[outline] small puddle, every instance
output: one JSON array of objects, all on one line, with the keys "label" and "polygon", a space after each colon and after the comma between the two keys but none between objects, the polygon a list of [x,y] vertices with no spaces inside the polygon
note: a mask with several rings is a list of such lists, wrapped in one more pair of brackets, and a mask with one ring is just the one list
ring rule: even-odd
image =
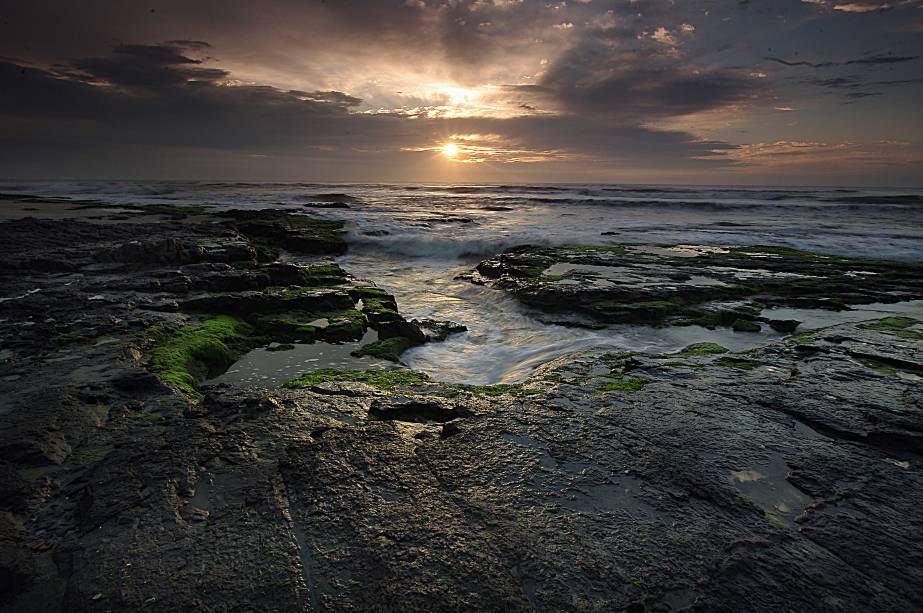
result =
[{"label": "small puddle", "polygon": [[356,358],[349,354],[367,343],[374,342],[379,338],[376,331],[369,329],[360,341],[337,343],[316,342],[309,344],[302,343],[294,344],[293,349],[277,350],[273,346],[255,349],[249,352],[236,362],[223,374],[206,382],[205,384],[229,383],[235,385],[255,385],[271,387],[277,387],[289,380],[308,372],[328,368],[364,370],[375,367],[393,367],[392,363],[369,357]]},{"label": "small puddle", "polygon": [[699,245],[679,245],[668,247],[649,245],[630,245],[626,248],[631,252],[648,254],[660,256],[674,256],[691,258],[707,254],[725,254],[730,253],[729,249],[722,247]]},{"label": "small puddle", "polygon": [[769,279],[790,278],[794,279],[815,278],[820,278],[814,275],[781,271],[772,271],[764,269],[746,269],[730,267],[716,266],[710,266],[705,269],[707,270],[719,273],[731,273],[738,279],[742,280],[755,279]]},{"label": "small puddle", "polygon": [[[661,516],[655,509],[641,500],[643,482],[637,478],[622,474],[614,474],[581,462],[566,462],[562,467],[572,474],[585,475],[589,482],[577,484],[567,489],[556,501],[560,505],[573,511],[589,513],[608,513],[620,511],[627,511],[633,515],[646,517]],[[583,474],[588,470],[594,474]]]},{"label": "small puddle", "polygon": [[781,456],[775,456],[768,463],[761,465],[730,472],[729,478],[738,491],[766,513],[768,519],[774,523],[789,527],[796,517],[811,503],[812,499],[787,481],[788,467]]},{"label": "small puddle", "polygon": [[502,433],[501,438],[515,445],[528,448],[539,453],[539,464],[545,468],[555,468],[558,464],[550,455],[548,447],[545,443],[536,440],[529,437],[507,433]]},{"label": "small puddle", "polygon": [[[568,510],[584,513],[609,513],[623,511],[642,517],[665,517],[641,499],[643,483],[640,479],[621,473],[615,473],[601,466],[579,460],[559,461],[553,458],[546,443],[527,436],[505,433],[500,437],[517,446],[524,447],[538,453],[538,463],[543,469],[548,469],[549,473],[536,475],[533,485],[538,492],[550,489],[556,493],[545,495],[545,500]],[[553,476],[549,472],[556,473],[560,476]],[[561,481],[562,476],[567,481]]]},{"label": "small puddle", "polygon": [[[724,281],[703,275],[692,275],[679,281],[671,279],[660,280],[644,276],[643,268],[635,267],[594,265],[560,262],[552,265],[543,272],[544,276],[557,276],[574,273],[600,278],[607,281],[631,282],[636,283],[643,281],[649,285],[661,285],[672,286],[680,283],[687,285],[700,287],[711,286],[725,286]],[[572,279],[562,279],[555,282],[575,284],[579,281]]]},{"label": "small puddle", "polygon": [[577,264],[565,262],[560,262],[552,265],[544,271],[543,275],[561,275],[573,272],[595,274],[610,278],[614,278],[622,275],[630,270],[623,266],[606,266],[583,264]]},{"label": "small puddle", "polygon": [[199,477],[196,483],[196,489],[194,494],[189,501],[189,505],[210,512],[211,510],[211,495],[214,485],[211,474],[207,472],[202,472]]},{"label": "small puddle", "polygon": [[291,522],[293,534],[302,568],[302,576],[310,593],[311,610],[320,611],[320,602],[319,593],[331,593],[331,587],[324,578],[315,572],[315,564],[312,552],[313,546],[301,524],[293,517]]},{"label": "small puddle", "polygon": [[762,311],[761,316],[771,319],[793,319],[803,322],[796,332],[800,332],[845,323],[856,322],[896,315],[901,315],[923,319],[923,300],[915,300],[887,304],[883,303],[874,303],[858,305],[852,305],[849,310],[835,311],[820,309],[806,309],[782,307],[766,309]]}]

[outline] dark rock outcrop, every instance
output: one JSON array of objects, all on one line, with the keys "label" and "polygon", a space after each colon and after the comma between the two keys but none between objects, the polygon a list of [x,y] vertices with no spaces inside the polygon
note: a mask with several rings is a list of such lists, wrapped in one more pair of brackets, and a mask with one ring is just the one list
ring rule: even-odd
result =
[{"label": "dark rock outcrop", "polygon": [[[761,321],[772,323],[758,315],[764,308],[780,306],[837,310],[874,302],[893,302],[923,298],[923,265],[915,263],[844,258],[775,247],[715,247],[684,245],[669,247],[642,245],[604,245],[549,248],[521,246],[480,263],[467,279],[507,290],[528,306],[545,312],[577,314],[587,321],[660,325],[732,326],[741,331],[754,331]],[[777,322],[774,330],[791,331],[794,324]]]}]

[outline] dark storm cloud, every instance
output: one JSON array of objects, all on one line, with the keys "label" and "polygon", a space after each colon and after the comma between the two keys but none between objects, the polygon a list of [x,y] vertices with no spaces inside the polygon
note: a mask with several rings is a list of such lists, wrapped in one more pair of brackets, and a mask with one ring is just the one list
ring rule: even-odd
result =
[{"label": "dark storm cloud", "polygon": [[829,88],[854,88],[863,86],[863,83],[855,76],[848,76],[846,77],[837,77],[826,79],[814,79],[806,81],[808,83]]},{"label": "dark storm cloud", "polygon": [[204,41],[183,39],[176,40],[168,41],[166,44],[178,47],[190,49],[206,49],[211,48],[210,44]]},{"label": "dark storm cloud", "polygon": [[888,54],[889,55],[877,55],[869,57],[851,60],[844,62],[845,65],[856,64],[893,64],[906,62],[916,60],[920,56],[896,56]]},{"label": "dark storm cloud", "polygon": [[884,89],[895,87],[913,85],[923,83],[923,79],[893,79],[889,80],[871,79],[856,75],[846,75],[837,77],[809,79],[803,82],[807,84],[827,89],[832,93],[837,93],[843,96],[847,101],[853,101],[874,96],[880,96],[884,94]]},{"label": "dark storm cloud", "polygon": [[[562,148],[580,152],[591,157],[624,163],[654,165],[702,166],[708,163],[724,163],[720,153],[734,148],[725,142],[699,140],[682,131],[650,130],[642,127],[618,124],[601,117],[576,119],[572,117],[562,116],[553,118],[526,117],[488,122],[477,122],[469,127],[501,129],[512,137],[516,143],[528,148],[539,150]],[[468,127],[461,123],[459,127]]]},{"label": "dark storm cloud", "polygon": [[[201,61],[184,56],[177,47],[169,45],[120,45],[108,56],[81,59],[47,70],[0,62],[0,77],[6,86],[0,92],[0,113],[23,117],[65,117],[95,121],[102,126],[119,124],[133,133],[162,121],[170,120],[180,123],[198,121],[208,124],[211,117],[232,120],[222,127],[221,141],[233,136],[233,120],[256,122],[267,112],[275,113],[274,122],[295,115],[316,116],[343,115],[360,100],[341,92],[327,91],[286,91],[264,86],[224,87],[221,81],[229,75],[225,70],[200,67]],[[167,128],[166,137],[179,131]]]},{"label": "dark storm cloud", "polygon": [[663,33],[668,44],[652,44],[640,37],[612,29],[585,36],[554,61],[536,86],[518,88],[523,94],[531,94],[541,99],[556,101],[569,112],[601,114],[632,119],[641,122],[658,118],[689,114],[718,108],[740,102],[755,94],[761,85],[742,71],[726,69],[694,69],[675,52],[675,46],[681,44],[680,34]]},{"label": "dark storm cloud", "polygon": [[900,55],[892,53],[872,53],[862,57],[838,61],[812,62],[804,60],[791,61],[771,56],[763,58],[788,67],[822,69],[851,66],[853,71],[857,68],[867,68],[863,74],[842,74],[838,76],[819,77],[802,80],[804,84],[827,89],[829,93],[836,93],[849,103],[866,98],[884,95],[886,89],[920,83],[922,79],[881,79],[878,73],[882,67],[905,64],[919,59],[919,55]]},{"label": "dark storm cloud", "polygon": [[803,60],[795,61],[790,61],[775,57],[768,56],[763,59],[791,67],[795,67],[804,66],[814,68],[821,68],[832,67],[842,65],[838,62],[829,62],[815,63]]},{"label": "dark storm cloud", "polygon": [[824,68],[848,65],[871,65],[894,64],[902,63],[916,60],[920,56],[897,56],[889,54],[882,54],[861,58],[836,62],[825,62],[815,63],[807,61],[790,61],[775,57],[769,56],[765,57],[766,60],[770,61],[791,67],[798,67],[802,66],[814,68]]},{"label": "dark storm cloud", "polygon": [[87,58],[74,61],[70,67],[87,75],[89,79],[103,80],[114,85],[155,87],[159,86],[185,83],[191,80],[204,81],[216,81],[229,76],[226,70],[198,67],[203,61],[187,57],[181,48],[171,45],[133,45],[117,45],[113,54],[103,57]]},{"label": "dark storm cloud", "polygon": [[[120,146],[181,147],[235,151],[264,151],[289,154],[321,151],[331,159],[356,160],[376,151],[389,153],[430,144],[451,133],[496,133],[509,146],[592,159],[644,161],[653,165],[702,165],[702,160],[729,146],[723,143],[703,142],[681,132],[657,131],[630,125],[616,125],[602,117],[540,116],[505,119],[476,117],[455,119],[410,118],[394,114],[357,114],[350,110],[362,101],[339,91],[282,90],[268,86],[225,85],[223,71],[207,69],[172,45],[152,46],[120,45],[111,55],[77,60],[57,71],[27,68],[11,63],[0,63],[0,79],[11,86],[0,91],[0,116],[26,118],[29,123],[19,124],[0,121],[8,138],[19,145],[18,153],[50,147],[116,147]],[[205,70],[213,78],[200,78]]]},{"label": "dark storm cloud", "polygon": [[[171,41],[182,46],[206,41],[218,48],[225,59],[245,41],[247,48],[239,52],[250,60],[257,58],[279,69],[301,65],[297,58],[303,53],[337,51],[345,56],[398,58],[410,68],[438,60],[455,79],[469,84],[477,82],[483,74],[521,53],[553,51],[567,33],[551,28],[570,23],[573,35],[597,28],[599,20],[611,16],[620,40],[632,41],[639,32],[665,26],[672,27],[700,15],[706,6],[716,13],[727,10],[696,2],[681,5],[667,0],[567,2],[464,0],[341,0],[326,2],[314,0],[267,0],[257,4],[244,0],[204,0],[192,3],[175,0],[159,0],[155,14],[139,3],[115,3],[96,0],[84,3],[60,3],[51,14],[37,3],[16,3],[4,13],[8,26],[0,32],[0,53],[20,57],[28,53],[48,59],[101,53],[105,42]],[[39,22],[47,29],[39,35]],[[36,37],[46,39],[35,46]]]},{"label": "dark storm cloud", "polygon": [[715,109],[744,100],[756,91],[758,84],[751,79],[728,71],[713,71],[695,74],[677,67],[664,67],[652,70],[645,65],[634,65],[597,80],[576,80],[573,74],[566,70],[549,76],[539,86],[518,88],[521,92],[560,102],[566,110],[577,113],[600,114],[633,119],[639,122]]},{"label": "dark storm cloud", "polygon": [[180,47],[173,44],[163,45],[153,45],[123,44],[115,47],[114,52],[115,56],[125,56],[152,65],[200,64],[201,60],[192,59],[182,54]]}]

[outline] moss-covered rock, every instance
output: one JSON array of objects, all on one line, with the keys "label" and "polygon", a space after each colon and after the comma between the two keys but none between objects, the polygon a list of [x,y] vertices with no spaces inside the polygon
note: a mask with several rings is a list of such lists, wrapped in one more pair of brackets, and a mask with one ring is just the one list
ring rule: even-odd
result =
[{"label": "moss-covered rock", "polygon": [[349,279],[349,275],[338,265],[334,263],[308,266],[301,268],[297,284],[303,286],[312,287],[341,285],[347,283]]},{"label": "moss-covered rock", "polygon": [[411,346],[410,341],[404,337],[393,337],[369,343],[352,352],[351,355],[355,357],[372,357],[393,362],[400,362],[400,355]]},{"label": "moss-covered rock", "polygon": [[309,313],[295,311],[261,316],[252,321],[254,326],[266,337],[281,342],[313,343],[318,337],[318,328],[310,323],[318,319],[317,315]]},{"label": "moss-covered rock", "polygon": [[593,302],[590,306],[595,313],[606,321],[613,323],[643,323],[659,321],[680,310],[683,306],[679,301],[671,300],[657,300],[633,302],[618,302],[601,300]]},{"label": "moss-covered rock", "polygon": [[772,329],[778,332],[789,334],[795,331],[802,322],[795,320],[770,320],[768,323]]},{"label": "moss-covered rock", "polygon": [[242,320],[229,316],[202,317],[201,323],[176,327],[162,326],[148,330],[153,343],[147,352],[151,369],[162,382],[173,385],[193,396],[199,396],[196,384],[229,366],[237,353],[248,344],[247,338],[253,329]]},{"label": "moss-covered rock", "polygon": [[419,328],[425,336],[427,342],[438,341],[444,341],[450,335],[467,331],[467,327],[452,321],[427,319],[417,320],[411,320],[411,323]]},{"label": "moss-covered rock", "polygon": [[410,370],[374,370],[323,369],[306,373],[299,377],[288,381],[283,386],[290,389],[297,389],[306,388],[326,382],[355,382],[367,384],[380,389],[387,390],[397,387],[412,387],[425,385],[431,382],[429,377],[423,373]]},{"label": "moss-covered rock", "polygon": [[244,211],[234,210],[222,212],[218,215],[230,219],[235,229],[253,242],[267,245],[271,247],[276,246],[295,252],[305,254],[333,255],[345,253],[347,247],[343,235],[344,222],[314,218],[271,210]]},{"label": "moss-covered rock", "polygon": [[[401,338],[405,339],[408,347],[420,345],[426,342],[426,335],[416,322],[408,321],[399,313],[395,297],[378,288],[370,287],[360,287],[350,289],[350,294],[356,302],[361,301],[362,312],[366,317],[371,327],[378,332],[379,338],[383,340]],[[389,346],[397,347],[396,341]]]},{"label": "moss-covered rock", "polygon": [[346,291],[335,288],[290,286],[292,287],[268,287],[261,291],[248,291],[225,293],[218,293],[194,297],[181,302],[181,306],[185,312],[201,312],[217,314],[229,314],[250,320],[266,315],[290,312],[330,313],[353,309],[355,304]]},{"label": "moss-covered rock", "polygon": [[707,356],[728,353],[728,349],[718,344],[709,342],[702,342],[689,345],[679,352],[680,355],[687,356]]},{"label": "moss-covered rock", "polygon": [[893,377],[897,375],[896,369],[883,361],[868,357],[859,356],[855,358],[861,364],[885,376]]},{"label": "moss-covered rock", "polygon": [[[462,276],[478,284],[489,284],[509,292],[529,307],[555,314],[555,322],[563,318],[577,325],[587,325],[587,320],[605,323],[635,323],[658,326],[669,325],[735,326],[739,331],[756,331],[756,321],[765,321],[782,333],[792,332],[799,323],[793,320],[763,320],[759,313],[770,307],[816,308],[841,311],[854,304],[920,299],[923,295],[923,264],[857,259],[813,253],[785,247],[760,246],[723,248],[685,245],[671,246],[658,245],[582,246],[568,245],[560,247],[519,246],[480,263],[474,271]],[[728,306],[731,301],[743,304]]]},{"label": "moss-covered rock", "polygon": [[364,314],[357,310],[351,309],[342,312],[327,315],[327,326],[318,330],[318,337],[322,340],[329,342],[340,342],[361,339],[367,328],[368,323]]},{"label": "moss-covered rock", "polygon": [[522,397],[535,395],[543,393],[542,390],[526,386],[522,384],[505,384],[483,385],[479,386],[475,385],[458,384],[454,384],[450,387],[478,396],[497,397],[507,395],[517,397]]},{"label": "moss-covered rock", "polygon": [[737,332],[758,332],[761,330],[761,326],[755,322],[739,318],[732,323],[732,329]]},{"label": "moss-covered rock", "polygon": [[565,251],[580,253],[605,254],[626,255],[627,251],[626,247],[623,245],[582,245],[573,244],[561,246],[561,249]]},{"label": "moss-covered rock", "polygon": [[923,326],[919,320],[910,317],[902,316],[886,317],[874,322],[860,325],[862,328],[866,329],[879,331],[906,339],[918,340],[923,338]]}]

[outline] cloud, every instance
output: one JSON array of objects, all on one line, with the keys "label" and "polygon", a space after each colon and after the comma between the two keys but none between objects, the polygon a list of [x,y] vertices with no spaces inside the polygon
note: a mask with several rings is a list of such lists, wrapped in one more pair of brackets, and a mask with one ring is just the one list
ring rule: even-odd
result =
[{"label": "cloud", "polygon": [[918,147],[903,141],[882,140],[874,143],[781,140],[768,143],[756,143],[741,145],[726,155],[742,166],[759,165],[765,168],[799,168],[808,173],[816,171],[820,167],[839,167],[841,173],[860,171],[871,165],[884,167],[895,164],[907,167],[911,167],[923,161],[923,155]]},{"label": "cloud", "polygon": [[[324,165],[337,162],[351,169],[362,160],[391,165],[402,155],[420,155],[443,143],[450,134],[493,135],[466,145],[471,154],[463,159],[484,163],[525,164],[545,161],[625,164],[676,168],[723,164],[720,152],[732,147],[719,141],[704,141],[683,132],[644,128],[638,122],[664,113],[672,114],[715,104],[721,79],[666,74],[650,82],[638,68],[600,86],[611,102],[619,97],[629,110],[627,122],[613,122],[606,108],[591,114],[538,114],[516,117],[461,117],[453,119],[410,117],[396,113],[361,114],[353,111],[362,102],[358,97],[335,90],[285,90],[268,86],[241,84],[232,73],[213,67],[173,43],[161,45],[119,45],[108,55],[78,59],[48,70],[0,62],[0,80],[11,85],[0,92],[0,127],[6,147],[3,157],[46,159],[66,152],[95,151],[98,159],[113,159],[119,149],[145,147],[147,154],[181,150],[212,151],[211,159],[229,155],[243,155],[250,163],[281,158]],[[571,97],[547,89],[556,102],[584,104],[579,91]],[[651,91],[619,96],[616,92],[622,85]],[[161,169],[176,171],[165,152],[160,158]],[[663,98],[666,108],[650,109]],[[116,163],[131,166],[134,162],[127,158]]]},{"label": "cloud", "polygon": [[883,95],[881,89],[923,83],[923,78],[899,79],[882,80],[876,79],[869,80],[857,75],[842,76],[827,78],[807,79],[805,83],[816,86],[826,88],[839,93],[848,100],[858,100],[864,98]]},{"label": "cloud", "polygon": [[551,62],[536,84],[511,88],[523,96],[527,104],[557,112],[604,116],[614,119],[642,124],[667,117],[685,115],[747,102],[761,87],[758,82],[749,76],[749,71],[696,68],[680,58],[662,54],[658,48],[649,48],[645,42],[623,33],[602,32],[583,37]]},{"label": "cloud", "polygon": [[85,74],[87,79],[101,81],[114,85],[152,87],[198,81],[214,82],[228,77],[228,72],[220,69],[200,67],[203,61],[186,56],[183,49],[175,45],[123,45],[116,46],[112,55],[77,60],[69,66],[77,72],[72,74]]},{"label": "cloud", "polygon": [[[895,7],[895,3],[887,2],[857,2],[839,3],[828,0],[800,0],[804,4],[810,4],[820,6],[826,8],[832,4],[832,10],[847,13],[868,13],[889,11]],[[896,4],[901,5],[911,4],[913,0],[898,0]]]},{"label": "cloud", "polygon": [[817,63],[801,60],[795,61],[785,60],[781,58],[771,56],[767,56],[763,59],[791,67],[805,66],[815,68],[823,68],[837,66],[841,64],[838,62],[825,62]]},{"label": "cloud", "polygon": [[836,152],[852,151],[859,148],[858,143],[832,143],[803,141],[782,140],[769,143],[757,143],[742,145],[729,155],[735,159],[746,162],[751,162],[757,159],[771,158],[775,159],[775,163],[801,163],[803,158]]},{"label": "cloud", "polygon": [[207,49],[212,48],[210,44],[204,41],[184,39],[179,39],[177,40],[167,41],[166,44],[187,49]]},{"label": "cloud", "polygon": [[919,58],[919,56],[897,56],[890,54],[880,54],[863,58],[855,59],[844,62],[845,65],[854,64],[893,64],[907,62],[915,60]]},{"label": "cloud", "polygon": [[764,59],[790,67],[798,67],[802,66],[814,68],[824,68],[848,65],[859,65],[866,64],[870,65],[885,64],[895,64],[913,61],[919,58],[919,56],[896,55],[889,53],[887,54],[876,54],[861,58],[852,59],[843,61],[811,62],[802,60],[792,61],[776,57],[770,56],[765,57]]},{"label": "cloud", "polygon": [[679,44],[678,38],[669,31],[665,27],[661,26],[651,33],[647,34],[649,38],[659,43],[671,46],[675,46]]},{"label": "cloud", "polygon": [[834,10],[843,12],[854,13],[865,13],[892,10],[893,6],[889,3],[877,3],[853,2],[853,3],[834,4]]}]

